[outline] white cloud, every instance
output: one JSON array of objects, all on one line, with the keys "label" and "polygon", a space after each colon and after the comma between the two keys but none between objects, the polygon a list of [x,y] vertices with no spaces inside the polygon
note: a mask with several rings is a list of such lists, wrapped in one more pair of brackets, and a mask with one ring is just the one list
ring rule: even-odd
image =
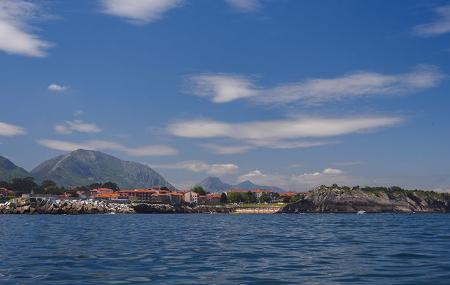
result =
[{"label": "white cloud", "polygon": [[436,36],[450,32],[450,5],[444,5],[446,6],[441,6],[434,9],[434,11],[439,17],[433,21],[429,23],[418,25],[414,27],[414,31],[417,35],[425,37]]},{"label": "white cloud", "polygon": [[210,175],[219,176],[235,173],[239,168],[237,165],[229,163],[230,164],[210,164],[203,161],[186,161],[184,162],[180,162],[172,164],[157,165],[151,166],[155,168],[166,169],[181,169],[190,171],[195,172],[202,172],[206,173]]},{"label": "white cloud", "polygon": [[177,150],[171,147],[162,145],[150,145],[139,147],[134,148],[128,147],[118,143],[109,141],[99,140],[93,140],[81,142],[76,142],[44,139],[36,141],[40,144],[48,148],[63,151],[73,151],[78,149],[99,150],[109,150],[123,152],[131,156],[162,156],[173,155],[177,154]]},{"label": "white cloud", "polygon": [[341,161],[343,162],[338,162],[332,163],[333,165],[340,166],[353,166],[360,165],[363,163],[360,161]]},{"label": "white cloud", "polygon": [[44,57],[47,55],[46,50],[52,45],[44,40],[31,32],[32,28],[29,23],[36,18],[40,12],[38,6],[31,2],[23,0],[0,0],[0,49],[6,53],[22,55],[34,57]]},{"label": "white cloud", "polygon": [[225,0],[230,6],[239,11],[244,12],[252,12],[258,10],[261,6],[261,4],[259,0]]},{"label": "white cloud", "polygon": [[237,182],[240,182],[248,180],[256,184],[272,186],[277,186],[287,190],[298,191],[304,191],[309,190],[315,186],[324,185],[339,184],[343,185],[352,183],[353,179],[352,177],[345,175],[344,171],[337,169],[327,168],[320,172],[297,174],[292,175],[270,174],[266,174],[258,170],[251,171],[238,177]]},{"label": "white cloud", "polygon": [[60,134],[70,134],[74,132],[87,133],[97,133],[103,131],[97,125],[90,123],[84,123],[83,121],[79,120],[75,120],[73,121],[65,121],[65,123],[56,125],[55,127],[55,131]]},{"label": "white cloud", "polygon": [[213,153],[218,154],[239,154],[247,152],[255,147],[247,145],[225,145],[210,143],[205,143],[207,144],[202,144],[201,146],[209,150]]},{"label": "white cloud", "polygon": [[68,88],[69,90],[69,86],[56,84],[51,84],[48,86],[48,90],[50,91],[57,92],[62,92],[67,90]]},{"label": "white cloud", "polygon": [[343,172],[342,170],[331,168],[327,168],[325,169],[324,169],[322,173],[324,174],[337,175],[342,174]]},{"label": "white cloud", "polygon": [[216,154],[235,154],[244,153],[256,148],[289,149],[314,147],[337,143],[334,141],[310,141],[309,138],[323,138],[364,132],[382,128],[394,126],[403,122],[403,119],[399,117],[351,117],[349,118],[295,118],[282,120],[249,122],[237,123],[228,123],[210,120],[192,120],[176,122],[168,125],[167,130],[170,134],[180,137],[209,139],[216,138],[228,138],[239,141],[240,144],[229,145],[212,143],[204,143],[200,145]]},{"label": "white cloud", "polygon": [[308,104],[317,104],[351,98],[370,96],[406,94],[436,86],[445,77],[436,66],[421,65],[408,73],[390,75],[363,71],[345,75],[341,77],[326,79],[309,79],[301,82],[282,84],[277,86],[266,88],[256,86],[251,77],[234,75],[218,74],[206,74],[189,77],[189,88],[192,93],[198,96],[209,97],[214,103],[225,103],[244,98],[255,102],[268,104],[300,102]]},{"label": "white cloud", "polygon": [[194,76],[189,78],[190,86],[195,94],[199,96],[211,97],[213,102],[218,103],[224,103],[243,98],[256,96],[258,95],[258,91],[251,81],[250,78],[236,75],[232,75],[218,74],[214,75],[210,74]]},{"label": "white cloud", "polygon": [[26,134],[26,130],[22,127],[15,125],[10,124],[2,122],[0,122],[0,136],[5,136],[9,137],[13,136],[22,135]]},{"label": "white cloud", "polygon": [[142,24],[155,21],[161,19],[164,13],[172,9],[179,7],[185,0],[101,0],[101,5],[102,3],[104,13],[115,16],[121,17],[126,19],[133,23]]},{"label": "white cloud", "polygon": [[228,123],[210,120],[196,120],[184,121],[173,123],[168,126],[168,132],[176,136],[190,138],[206,138],[225,137],[263,144],[267,142],[276,142],[283,140],[313,137],[329,137],[361,132],[384,127],[390,127],[400,123],[404,120],[399,117],[352,117],[350,118],[311,118],[301,119],[295,118],[291,119],[268,121],[261,121],[238,123]]}]

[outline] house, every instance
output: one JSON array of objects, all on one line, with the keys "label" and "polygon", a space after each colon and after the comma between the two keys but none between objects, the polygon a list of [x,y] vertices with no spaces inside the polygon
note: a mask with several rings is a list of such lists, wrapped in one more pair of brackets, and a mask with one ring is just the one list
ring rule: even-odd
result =
[{"label": "house", "polygon": [[215,204],[220,203],[221,199],[221,194],[217,193],[206,194],[207,202],[209,204]]},{"label": "house", "polygon": [[114,192],[112,189],[106,188],[96,188],[98,189],[94,189],[90,190],[90,197],[94,199],[95,199],[98,194],[110,194]]},{"label": "house", "polygon": [[117,200],[119,197],[119,193],[101,193],[97,194],[95,198],[97,199],[108,200]]},{"label": "house", "polygon": [[188,203],[198,203],[198,199],[199,195],[195,192],[191,191],[186,191],[188,192],[184,193],[184,201]]},{"label": "house", "polygon": [[174,204],[181,204],[183,201],[184,194],[180,192],[174,191],[172,192],[170,192],[171,203]]},{"label": "house", "polygon": [[15,192],[6,188],[0,188],[0,197],[2,197],[15,196]]},{"label": "house", "polygon": [[143,189],[135,189],[133,190],[122,190],[118,191],[119,195],[119,198],[131,200],[129,201],[150,201],[152,200],[152,196],[158,193],[159,192],[155,190]]}]

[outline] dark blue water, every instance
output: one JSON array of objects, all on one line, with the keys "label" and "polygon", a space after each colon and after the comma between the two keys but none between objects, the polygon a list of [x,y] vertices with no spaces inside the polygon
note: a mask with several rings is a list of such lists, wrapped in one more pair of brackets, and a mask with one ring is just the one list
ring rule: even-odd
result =
[{"label": "dark blue water", "polygon": [[387,214],[359,215],[306,214],[302,215],[109,215],[53,216],[0,215],[0,284],[152,284],[395,284],[450,284],[450,214],[392,215]]}]

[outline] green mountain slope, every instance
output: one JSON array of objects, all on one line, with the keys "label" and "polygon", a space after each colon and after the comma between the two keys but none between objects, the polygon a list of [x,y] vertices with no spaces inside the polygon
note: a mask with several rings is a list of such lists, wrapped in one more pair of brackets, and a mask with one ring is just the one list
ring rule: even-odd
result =
[{"label": "green mountain slope", "polygon": [[87,185],[96,182],[104,182],[111,181],[117,183],[119,187],[123,189],[130,188],[146,188],[154,186],[165,186],[173,189],[175,188],[159,174],[149,167],[139,163],[121,160],[115,157],[97,151],[81,150],[77,150],[67,154],[59,156],[44,162],[31,171],[31,172],[38,182],[47,179],[53,180],[60,185],[68,187],[73,186]]}]

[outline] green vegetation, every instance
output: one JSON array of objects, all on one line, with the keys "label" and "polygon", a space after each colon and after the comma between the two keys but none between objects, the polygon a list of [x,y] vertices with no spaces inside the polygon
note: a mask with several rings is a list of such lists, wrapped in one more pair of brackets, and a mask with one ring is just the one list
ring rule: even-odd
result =
[{"label": "green vegetation", "polygon": [[228,203],[228,199],[226,194],[224,193],[222,193],[220,199],[220,203],[224,204]]},{"label": "green vegetation", "polygon": [[207,193],[203,188],[202,186],[196,186],[192,188],[191,191],[197,193],[199,195],[203,196],[207,194]]}]

